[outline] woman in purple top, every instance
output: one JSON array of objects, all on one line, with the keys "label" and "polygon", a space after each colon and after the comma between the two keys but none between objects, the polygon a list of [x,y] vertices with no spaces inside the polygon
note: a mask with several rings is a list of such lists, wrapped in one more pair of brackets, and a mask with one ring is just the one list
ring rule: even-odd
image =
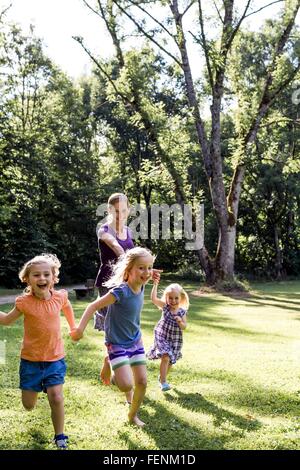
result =
[{"label": "woman in purple top", "polygon": [[[102,284],[112,276],[112,266],[123,253],[134,246],[131,236],[130,229],[125,225],[129,214],[129,207],[128,200],[125,194],[119,193],[113,193],[108,200],[108,214],[109,212],[108,222],[100,226],[98,230],[98,241],[100,260],[101,264],[96,278],[95,285],[99,290],[99,295],[103,297],[109,290]],[[108,354],[104,359],[103,365],[100,374],[100,378],[105,385],[110,385],[111,371]],[[100,331],[104,330],[104,324],[107,308],[104,308],[95,314],[94,321],[94,328]],[[130,397],[126,398],[129,402]]]},{"label": "woman in purple top", "polygon": [[[131,234],[130,229],[125,225],[129,214],[128,200],[125,194],[120,193],[116,193],[111,195],[108,201],[108,205],[109,219],[108,223],[101,225],[98,231],[98,241],[100,260],[101,264],[96,279],[95,285],[99,290],[99,295],[102,296],[106,294],[109,290],[102,284],[105,282],[112,276],[112,266],[125,251],[134,247]],[[104,331],[104,322],[107,309],[105,308],[95,314],[94,328],[100,331]]]},{"label": "woman in purple top", "polygon": [[[98,231],[98,244],[101,264],[98,272],[95,284],[98,289],[103,288],[103,283],[107,281],[111,277],[112,273],[111,265],[115,263],[120,255],[129,249],[133,248],[134,244],[132,240],[130,228],[124,226],[125,231],[124,232],[125,239],[119,238],[118,233],[110,224],[106,223],[101,226]],[[114,245],[116,241],[119,246],[117,246],[110,246],[110,241],[112,245]],[[116,252],[120,253],[118,256]]]}]

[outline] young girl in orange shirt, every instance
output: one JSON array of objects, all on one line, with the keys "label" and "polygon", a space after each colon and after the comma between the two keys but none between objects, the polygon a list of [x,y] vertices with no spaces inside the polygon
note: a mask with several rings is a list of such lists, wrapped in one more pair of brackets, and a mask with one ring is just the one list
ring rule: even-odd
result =
[{"label": "young girl in orange shirt", "polygon": [[54,291],[54,284],[58,282],[59,269],[61,264],[55,255],[43,254],[30,260],[24,265],[19,274],[19,279],[27,284],[24,294],[16,298],[15,307],[7,314],[0,311],[0,325],[10,325],[23,315],[24,321],[24,337],[21,352],[20,375],[20,388],[22,392],[22,403],[26,410],[30,411],[36,406],[38,392],[43,391],[47,394],[51,410],[51,416],[55,433],[54,442],[59,449],[67,449],[67,437],[64,433],[64,411],[63,386],[66,369],[64,348],[61,335],[60,316],[60,310],[64,313],[71,331],[76,327],[74,317],[74,313],[65,290]]}]

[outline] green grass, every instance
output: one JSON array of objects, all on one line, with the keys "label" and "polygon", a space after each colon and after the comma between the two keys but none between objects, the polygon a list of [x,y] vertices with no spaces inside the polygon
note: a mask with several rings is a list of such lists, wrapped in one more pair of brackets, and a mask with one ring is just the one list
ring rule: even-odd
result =
[{"label": "green grass", "polygon": [[[219,295],[191,296],[191,306],[188,318],[188,328],[184,333],[183,357],[174,367],[170,375],[171,391],[164,394],[158,388],[157,380],[159,361],[148,362],[148,390],[139,416],[148,424],[142,430],[126,424],[127,409],[122,394],[114,387],[104,387],[97,379],[104,352],[102,334],[93,330],[91,321],[83,340],[78,343],[72,343],[68,336],[65,319],[63,325],[68,365],[68,373],[65,386],[66,432],[70,437],[70,449],[188,449],[300,449],[300,340],[299,336],[300,318],[300,282],[293,281],[285,283],[253,284],[254,294],[251,298],[232,298]],[[37,408],[29,413],[22,409],[18,387],[19,350],[22,337],[22,325],[20,321],[9,328],[0,327],[0,339],[6,340],[7,358],[6,365],[0,365],[0,394],[1,412],[0,449],[52,449],[51,439],[53,434],[48,403],[44,395],[40,394]],[[144,309],[142,315],[142,329],[146,350],[150,346],[153,336],[153,328],[160,315],[158,310],[149,301],[149,287],[147,287]],[[77,318],[82,314],[87,302],[74,300],[71,295]],[[183,283],[189,292],[197,288],[197,284]],[[9,310],[10,306],[5,306],[1,310]]]}]

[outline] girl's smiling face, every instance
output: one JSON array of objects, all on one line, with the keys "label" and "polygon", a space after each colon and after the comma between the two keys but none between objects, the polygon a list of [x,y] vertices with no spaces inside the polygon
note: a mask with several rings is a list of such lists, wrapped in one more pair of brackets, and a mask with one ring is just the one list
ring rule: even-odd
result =
[{"label": "girl's smiling face", "polygon": [[32,291],[35,295],[39,297],[43,297],[48,294],[50,290],[54,284],[54,276],[51,267],[48,263],[42,263],[38,264],[35,264],[31,266],[27,281],[28,285],[31,287]]},{"label": "girl's smiling face", "polygon": [[179,307],[180,301],[180,293],[176,290],[172,290],[167,294],[166,301],[167,299],[167,304],[172,308],[170,309],[175,309]]},{"label": "girl's smiling face", "polygon": [[153,266],[153,258],[150,254],[149,256],[143,256],[136,259],[128,274],[128,280],[129,282],[142,285],[142,284],[146,284],[151,277]]}]

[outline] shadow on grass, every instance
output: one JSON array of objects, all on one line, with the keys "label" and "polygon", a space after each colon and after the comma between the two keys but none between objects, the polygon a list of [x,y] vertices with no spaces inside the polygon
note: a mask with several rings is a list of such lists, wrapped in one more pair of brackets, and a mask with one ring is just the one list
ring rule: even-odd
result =
[{"label": "shadow on grass", "polygon": [[[258,342],[274,342],[275,338],[281,339],[286,337],[284,335],[272,333],[272,336],[267,332],[247,329],[235,325],[237,322],[228,316],[213,313],[209,314],[200,312],[195,315],[193,311],[189,311],[188,320],[189,330],[191,325],[198,327],[205,327],[232,335],[236,335],[240,337],[248,337],[257,339]],[[142,321],[142,331],[149,333],[149,329],[152,333],[156,324],[156,323],[160,317],[150,320],[148,316],[152,315],[146,311]]]},{"label": "shadow on grass", "polygon": [[[26,441],[22,442],[21,437],[19,441],[14,440],[13,449],[6,439],[0,439],[0,450],[45,450],[45,449],[49,450],[51,441],[48,436],[46,436],[40,431],[36,429],[28,428],[26,435]],[[53,449],[55,448],[53,444]]]},{"label": "shadow on grass", "polygon": [[[220,307],[225,303],[219,299],[204,299],[204,302],[196,298],[189,310],[188,315],[188,322],[192,324],[203,325],[203,321],[206,326],[217,325],[223,323],[232,323],[232,319],[228,316],[218,313],[218,307]],[[161,317],[161,312],[155,307],[150,304],[146,303],[143,309],[141,320],[142,320],[142,331],[148,332],[153,330],[157,322]],[[220,328],[224,328],[223,326]]]},{"label": "shadow on grass", "polygon": [[[233,326],[226,326],[222,324],[215,324],[218,323],[209,317],[204,317],[201,321],[201,326],[204,327],[204,326],[213,329],[232,335],[236,335],[240,338],[244,337],[248,337],[257,339],[257,342],[261,342],[266,343],[272,342],[273,344],[275,338],[281,339],[286,337],[283,335],[276,334],[274,333],[270,334],[266,332],[260,332],[253,330],[246,329]],[[220,323],[224,323],[224,320],[220,320]],[[231,321],[228,318],[227,321]]]},{"label": "shadow on grass", "polygon": [[37,430],[37,429],[30,428],[29,430],[28,428],[28,434],[32,440],[32,444],[31,449],[39,450],[43,450],[47,448],[49,448],[49,438],[45,436],[42,432]]},{"label": "shadow on grass", "polygon": [[[50,418],[50,406],[39,397],[38,404],[38,408],[29,413],[22,408],[22,421],[19,421],[19,425],[15,425],[13,433],[7,437],[6,433],[2,433],[0,440],[0,450],[43,450],[51,448],[52,440],[45,432],[49,428],[42,425],[43,421],[45,424],[45,412],[48,420],[48,415]],[[38,427],[42,429],[37,429],[36,425],[39,421],[42,424]],[[52,435],[54,435],[54,430]]]},{"label": "shadow on grass", "polygon": [[[191,296],[191,305],[188,316],[188,323],[191,325],[211,328],[214,330],[242,337],[242,336],[251,338],[261,342],[274,342],[275,338],[281,339],[286,337],[285,335],[272,333],[271,337],[268,332],[255,330],[241,327],[237,321],[237,315],[233,318],[229,315],[222,312],[223,307],[234,307],[236,312],[240,311],[242,317],[243,308],[251,306],[257,310],[262,309],[266,306],[270,306],[277,309],[284,309],[297,314],[300,309],[300,303],[299,308],[294,305],[294,301],[290,307],[284,299],[274,297],[254,296],[250,298],[236,299],[232,302],[226,297],[204,297]],[[160,313],[155,308],[153,309],[147,302],[142,315],[142,329],[146,332],[153,329],[157,321],[160,317]],[[264,301],[266,300],[274,301],[274,304]]]},{"label": "shadow on grass", "polygon": [[208,400],[199,393],[182,393],[178,388],[173,388],[173,392],[178,396],[175,397],[165,393],[166,400],[170,402],[176,401],[181,407],[194,411],[212,415],[214,425],[218,427],[227,422],[229,422],[236,427],[248,431],[256,430],[262,426],[256,419],[253,420],[231,412]]},{"label": "shadow on grass", "polygon": [[[299,302],[289,301],[285,299],[274,298],[272,297],[266,297],[254,296],[251,298],[244,299],[245,302],[252,304],[254,304],[253,306],[261,307],[270,306],[274,308],[278,308],[291,311],[299,312],[300,310],[300,304]],[[268,300],[272,302],[273,303],[268,303],[264,300]],[[295,307],[294,305],[299,305],[299,307]]]},{"label": "shadow on grass", "polygon": [[[241,408],[245,408],[249,411],[271,416],[286,416],[288,415],[300,418],[300,397],[294,393],[281,392],[280,390],[267,386],[261,386],[256,383],[248,376],[219,369],[215,370],[201,371],[197,371],[190,368],[186,369],[180,369],[180,376],[182,381],[191,381],[191,376],[201,390],[201,383],[205,379],[214,382],[221,383],[224,387],[224,392],[219,400],[223,404],[233,405]],[[182,406],[190,407],[189,400],[182,400]]]},{"label": "shadow on grass", "polygon": [[[266,296],[262,293],[261,295],[254,295],[251,297],[256,298],[260,298],[263,300],[268,300],[278,302],[283,302],[289,304],[295,304],[300,306],[300,294],[292,294],[288,293],[284,294],[275,293],[273,294],[278,296],[276,297]],[[294,300],[289,300],[291,299],[296,299]]]},{"label": "shadow on grass", "polygon": [[[215,429],[211,433],[191,424],[168,410],[164,405],[159,402],[145,398],[145,405],[151,408],[151,415],[146,409],[142,408],[140,414],[141,419],[146,422],[146,426],[142,429],[155,443],[155,448],[162,450],[190,450],[203,449],[220,450],[226,448],[226,443],[231,441],[235,437],[243,437],[244,432],[240,429],[228,431],[222,435]],[[131,431],[123,431],[119,432],[119,436],[125,443],[129,450],[140,449],[139,443],[133,441]]]}]

